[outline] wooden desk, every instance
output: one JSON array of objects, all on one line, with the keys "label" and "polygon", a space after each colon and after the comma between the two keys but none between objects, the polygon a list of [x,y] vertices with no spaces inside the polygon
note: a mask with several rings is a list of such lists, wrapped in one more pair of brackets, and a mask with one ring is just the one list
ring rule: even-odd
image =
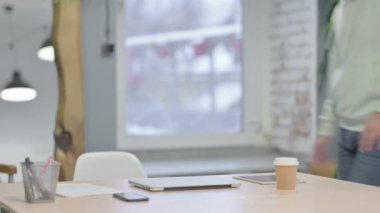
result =
[{"label": "wooden desk", "polygon": [[240,188],[179,191],[157,192],[149,192],[132,187],[130,187],[126,180],[113,181],[109,182],[92,182],[97,184],[127,191],[136,191],[150,197],[150,202],[132,203],[128,203],[115,199],[110,195],[97,196],[77,198],[63,198],[57,197],[55,203],[45,204],[29,204],[24,201],[23,189],[21,184],[0,184],[0,205],[7,210],[13,212],[27,212],[36,213],[47,212],[51,213],[60,212],[67,212],[71,213],[80,212],[107,212],[112,213],[123,212],[132,212],[145,213],[149,212],[160,213],[174,212],[195,213],[209,212],[226,213],[224,212],[233,213],[264,212],[283,213],[311,213],[330,212],[337,213],[341,212],[348,213],[380,212],[379,202],[380,198],[380,188],[309,175],[305,174],[298,174],[299,178],[307,181],[308,183],[298,184],[295,191],[282,191],[276,190],[274,185],[261,185],[244,182]]}]

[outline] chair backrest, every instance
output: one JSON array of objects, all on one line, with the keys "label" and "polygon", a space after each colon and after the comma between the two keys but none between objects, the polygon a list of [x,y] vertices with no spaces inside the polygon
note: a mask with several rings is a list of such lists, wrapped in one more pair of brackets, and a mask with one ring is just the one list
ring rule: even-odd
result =
[{"label": "chair backrest", "polygon": [[0,173],[4,173],[8,175],[8,182],[11,183],[14,181],[14,176],[17,172],[17,167],[13,165],[1,164],[0,165]]},{"label": "chair backrest", "polygon": [[82,154],[77,160],[74,173],[73,181],[96,180],[125,179],[130,178],[138,178],[147,177],[142,166],[140,162],[135,155],[127,152],[92,152]]}]

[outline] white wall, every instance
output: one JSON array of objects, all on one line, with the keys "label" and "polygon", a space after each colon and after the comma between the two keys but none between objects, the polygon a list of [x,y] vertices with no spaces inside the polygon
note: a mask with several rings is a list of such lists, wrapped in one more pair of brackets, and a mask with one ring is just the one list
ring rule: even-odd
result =
[{"label": "white wall", "polygon": [[245,86],[245,89],[252,90],[252,97],[247,97],[246,102],[250,102],[248,107],[253,108],[252,112],[254,114],[250,117],[255,117],[258,123],[251,125],[257,125],[256,129],[262,134],[269,131],[269,122],[268,120],[270,111],[269,98],[270,93],[269,84],[270,79],[269,64],[269,42],[268,38],[270,30],[270,1],[266,0],[244,0],[244,27],[245,35],[250,35],[244,38],[244,61],[245,67],[250,67],[251,69],[244,70],[246,77],[251,79],[251,85]]},{"label": "white wall", "polygon": [[269,13],[272,14],[270,20],[270,36],[268,37],[271,52],[269,56],[271,77],[270,86],[271,94],[270,92],[271,114],[270,118],[272,128],[271,135],[276,147],[293,152],[311,153],[315,132],[316,94],[317,40],[317,0],[295,0],[291,1],[279,0],[272,0]]},{"label": "white wall", "polygon": [[[107,58],[102,57],[101,52],[101,46],[105,41],[105,29],[106,11],[105,7],[106,1],[82,0],[82,41],[83,61],[84,83],[85,105],[85,129],[86,151],[107,151],[116,149],[116,64],[114,55]],[[114,19],[113,10],[115,2],[111,0],[111,9],[110,14],[112,26],[111,37],[114,37]]]}]

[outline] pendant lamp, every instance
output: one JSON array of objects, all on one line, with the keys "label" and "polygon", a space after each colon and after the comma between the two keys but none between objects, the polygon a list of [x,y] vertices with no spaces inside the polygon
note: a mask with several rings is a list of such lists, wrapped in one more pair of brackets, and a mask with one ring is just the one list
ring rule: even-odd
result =
[{"label": "pendant lamp", "polygon": [[43,43],[37,53],[38,58],[45,61],[53,62],[55,59],[54,49],[52,44],[52,40],[49,38],[43,42]]},{"label": "pendant lamp", "polygon": [[[36,90],[34,89],[22,79],[20,71],[16,68],[13,73],[12,78],[10,81],[0,93],[0,98],[6,101],[17,102],[23,102],[32,100],[36,98],[37,94]],[[14,64],[15,68],[17,64],[17,56],[15,51],[14,48],[13,29],[12,24],[12,18],[11,14],[13,9],[13,6],[9,5],[4,6],[4,10],[8,13],[9,17],[10,39],[9,49],[13,54]]]},{"label": "pendant lamp", "polygon": [[2,99],[6,101],[17,102],[23,102],[32,100],[36,98],[37,94],[36,90],[35,90],[28,85],[21,77],[21,75],[19,71],[15,70],[13,73],[13,76],[11,80],[1,92],[0,94],[1,98]]}]

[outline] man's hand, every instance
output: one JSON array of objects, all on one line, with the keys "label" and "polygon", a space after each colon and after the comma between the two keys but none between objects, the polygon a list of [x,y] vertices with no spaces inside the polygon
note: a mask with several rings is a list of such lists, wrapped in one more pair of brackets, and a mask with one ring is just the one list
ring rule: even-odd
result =
[{"label": "man's hand", "polygon": [[328,159],[328,151],[327,151],[329,143],[330,143],[331,139],[331,137],[329,136],[318,135],[315,143],[314,152],[313,161],[318,162],[326,162]]},{"label": "man's hand", "polygon": [[372,151],[376,149],[380,150],[380,113],[378,112],[377,112],[370,116],[365,125],[365,127],[363,131],[360,136],[359,143],[359,151],[363,152],[367,152]]}]

